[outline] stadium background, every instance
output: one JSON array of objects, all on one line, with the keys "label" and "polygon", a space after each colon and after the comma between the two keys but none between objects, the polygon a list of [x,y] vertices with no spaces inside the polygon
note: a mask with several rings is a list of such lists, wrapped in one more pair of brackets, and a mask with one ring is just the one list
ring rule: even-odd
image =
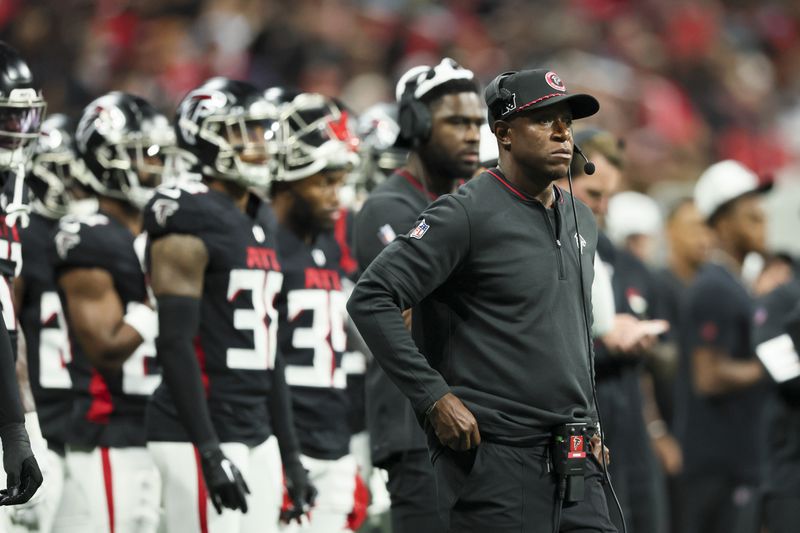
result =
[{"label": "stadium background", "polygon": [[446,54],[473,70],[484,84],[504,70],[543,65],[553,66],[573,89],[587,89],[600,98],[603,110],[592,122],[624,137],[628,148],[628,187],[653,194],[664,203],[688,190],[688,185],[710,162],[727,157],[738,159],[767,179],[777,180],[779,194],[772,194],[770,241],[775,248],[800,252],[800,242],[792,238],[798,226],[800,140],[800,3],[790,0],[566,0],[558,3],[533,0],[40,0],[4,0],[0,2],[0,37],[17,46],[43,84],[50,111],[75,114],[93,97],[115,88],[142,95],[171,115],[177,101],[197,83],[215,74],[251,80],[260,86],[289,85],[338,97],[358,112],[375,102],[392,99],[394,82],[405,69],[416,64],[434,64]]},{"label": "stadium background", "polygon": [[0,0],[0,37],[16,46],[42,84],[49,112],[66,112],[74,116],[95,96],[116,88],[144,96],[172,117],[176,102],[190,89],[214,74],[250,80],[260,87],[286,85],[339,97],[358,113],[376,102],[392,100],[395,81],[404,70],[418,64],[434,64],[447,54],[474,71],[484,85],[501,71],[548,65],[559,73],[572,91],[585,90],[599,97],[602,111],[588,123],[616,132],[627,144],[626,188],[649,193],[666,208],[675,198],[690,193],[694,181],[708,164],[723,158],[738,159],[777,185],[768,198],[770,248],[800,255],[800,41],[800,2],[751,0],[569,0],[554,3],[534,0],[138,0]]}]

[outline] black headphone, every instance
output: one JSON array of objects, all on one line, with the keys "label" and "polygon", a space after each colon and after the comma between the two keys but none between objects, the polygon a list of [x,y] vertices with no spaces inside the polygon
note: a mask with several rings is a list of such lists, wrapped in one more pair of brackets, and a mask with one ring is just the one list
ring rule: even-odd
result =
[{"label": "black headphone", "polygon": [[498,114],[493,113],[497,103],[502,104],[512,101],[513,95],[510,91],[502,86],[504,80],[512,75],[516,74],[518,71],[508,71],[499,75],[492,80],[485,90],[485,99],[488,110],[488,120],[491,130],[494,131],[493,119],[499,118]]},{"label": "black headphone", "polygon": [[[431,133],[432,125],[432,117],[428,106],[419,100],[414,93],[419,84],[420,76],[415,76],[406,82],[404,91],[398,106],[398,124],[400,128],[399,136],[413,147],[417,147],[428,139]],[[435,75],[435,68],[430,68],[423,79],[432,79]]]}]

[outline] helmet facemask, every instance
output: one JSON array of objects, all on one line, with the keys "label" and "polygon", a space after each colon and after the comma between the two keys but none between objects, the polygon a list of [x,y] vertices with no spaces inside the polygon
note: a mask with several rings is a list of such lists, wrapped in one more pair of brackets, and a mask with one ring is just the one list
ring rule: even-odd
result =
[{"label": "helmet facemask", "polygon": [[213,174],[222,178],[234,181],[246,186],[267,187],[270,178],[269,165],[276,152],[275,140],[279,125],[272,105],[262,101],[257,101],[246,110],[242,108],[235,108],[225,115],[210,116],[203,122],[198,136],[217,146],[219,150],[214,163]]},{"label": "helmet facemask", "polygon": [[111,179],[117,179],[118,191],[111,187],[101,187],[106,190],[97,189],[103,194],[125,200],[138,209],[142,209],[153,195],[156,188],[161,184],[166,166],[166,160],[174,146],[174,134],[164,120],[164,124],[144,123],[141,131],[130,132],[123,135],[113,144],[106,144],[98,148],[94,154],[97,160]]},{"label": "helmet facemask", "polygon": [[282,117],[282,140],[281,163],[276,178],[285,181],[292,181],[305,178],[327,169],[354,168],[358,163],[358,139],[352,132],[348,123],[349,118],[347,112],[341,110],[331,101],[318,94],[301,94],[285,107]]},{"label": "helmet facemask", "polygon": [[12,90],[8,96],[0,98],[0,168],[7,169],[15,169],[23,165],[29,160],[39,135],[40,127],[46,111],[46,104],[39,93],[31,88],[20,88]]}]

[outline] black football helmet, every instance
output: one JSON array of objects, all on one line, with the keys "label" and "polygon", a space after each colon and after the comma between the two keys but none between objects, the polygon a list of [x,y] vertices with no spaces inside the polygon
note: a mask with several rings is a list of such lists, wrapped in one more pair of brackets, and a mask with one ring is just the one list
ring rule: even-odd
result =
[{"label": "black football helmet", "polygon": [[14,49],[4,42],[0,41],[0,170],[16,169],[27,163],[38,138],[40,128],[46,109],[46,105],[39,88],[35,85],[31,72],[26,63]]},{"label": "black football helmet", "polygon": [[280,181],[294,181],[306,178],[327,169],[353,168],[358,164],[359,158],[357,153],[359,144],[349,112],[337,101],[315,93],[300,93],[281,107],[281,122],[279,150],[276,160],[274,179]]},{"label": "black football helmet", "polygon": [[175,124],[178,146],[189,161],[189,170],[206,176],[233,181],[245,186],[266,187],[270,180],[269,162],[276,150],[275,139],[278,127],[278,110],[276,105],[268,101],[258,89],[246,82],[217,77],[211,79],[189,93],[179,104]]},{"label": "black football helmet", "polygon": [[32,194],[30,201],[32,209],[38,213],[49,218],[59,218],[68,213],[71,202],[73,202],[72,191],[80,185],[89,187],[88,172],[82,160],[77,153],[74,136],[75,124],[70,118],[63,114],[52,114],[42,123],[39,140],[34,150],[31,167],[26,180]]},{"label": "black football helmet", "polygon": [[97,98],[85,108],[77,126],[75,136],[78,153],[89,171],[86,182],[97,194],[125,201],[140,209],[145,205],[163,178],[166,156],[175,144],[174,133],[166,117],[145,100],[137,96],[115,91]]}]

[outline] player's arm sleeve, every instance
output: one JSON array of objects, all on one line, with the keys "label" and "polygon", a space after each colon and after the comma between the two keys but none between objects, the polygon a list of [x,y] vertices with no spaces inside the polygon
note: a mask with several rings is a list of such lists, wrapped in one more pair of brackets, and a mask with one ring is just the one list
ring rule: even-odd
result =
[{"label": "player's arm sleeve", "polygon": [[605,265],[596,253],[594,261],[594,278],[591,289],[593,321],[592,330],[593,337],[598,337],[603,335],[612,329],[614,321],[615,307],[613,290],[609,273]]},{"label": "player's arm sleeve", "polygon": [[201,371],[193,349],[193,340],[199,327],[200,319],[200,299],[189,296],[163,295],[158,297],[159,335],[156,340],[158,358],[161,365],[163,378],[168,387],[178,412],[179,417],[194,444],[201,449],[220,444],[212,423],[205,396]]},{"label": "player's arm sleeve", "polygon": [[269,399],[269,408],[274,432],[279,444],[282,461],[284,465],[299,461],[299,442],[295,430],[290,391],[285,378],[285,364],[282,354],[276,354],[275,367],[273,373],[273,387]]},{"label": "player's arm sleeve", "polygon": [[16,375],[16,371],[13,351],[9,336],[4,321],[0,319],[0,428],[9,424],[24,424],[24,415]]},{"label": "player's arm sleeve", "polygon": [[450,390],[442,375],[432,368],[423,354],[419,351],[403,321],[401,311],[413,307],[450,277],[466,259],[470,249],[470,228],[467,212],[453,196],[445,196],[435,202],[420,216],[420,225],[408,235],[400,236],[380,254],[361,277],[348,302],[348,311],[375,358],[390,378],[409,399],[418,414],[423,414],[439,399]]},{"label": "player's arm sleeve", "polygon": [[360,268],[363,272],[391,241],[391,237],[406,234],[413,226],[419,214],[400,194],[393,195],[385,194],[371,197],[355,218],[354,235],[354,253]]}]

